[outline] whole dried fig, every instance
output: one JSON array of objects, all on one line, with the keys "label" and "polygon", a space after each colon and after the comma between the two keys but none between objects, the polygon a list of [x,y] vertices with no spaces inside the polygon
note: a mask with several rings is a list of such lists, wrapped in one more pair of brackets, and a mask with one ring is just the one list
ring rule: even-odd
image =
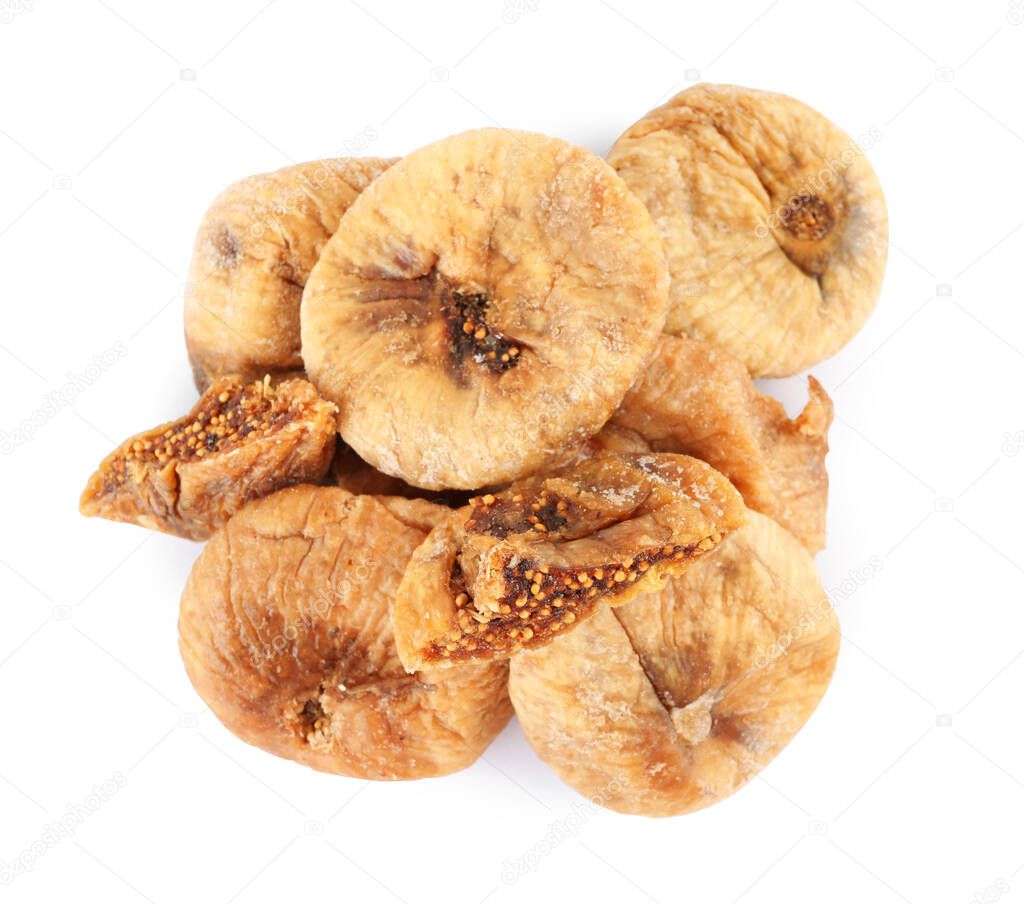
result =
[{"label": "whole dried fig", "polygon": [[313,161],[246,178],[233,184],[215,199],[200,225],[194,249],[185,304],[185,336],[196,384],[201,391],[216,377],[233,374],[249,379],[301,371],[299,312],[302,291],[311,270],[343,214],[361,191],[394,161],[371,158],[336,158]]},{"label": "whole dried fig", "polygon": [[828,686],[839,649],[839,627],[808,553],[795,538],[767,517],[751,512],[748,523],[723,542],[714,555],[702,559],[661,589],[616,609],[603,608],[588,623],[543,649],[525,652],[511,660],[510,693],[524,733],[537,754],[579,792],[618,812],[656,816],[681,814],[708,806],[733,793],[772,760],[809,718]]},{"label": "whole dried fig", "polygon": [[476,664],[453,670],[406,673],[398,659],[388,613],[408,557],[447,509],[419,500],[357,496],[337,488],[304,486],[287,489],[247,506],[210,540],[193,567],[182,597],[179,624],[181,652],[192,684],[225,726],[247,743],[322,771],[371,779],[410,779],[446,774],[471,765],[510,718],[506,663]]},{"label": "whole dried fig", "polygon": [[339,431],[347,443],[375,468],[422,488],[474,489],[516,479],[558,462],[561,452],[597,432],[635,379],[663,324],[667,301],[667,274],[659,240],[647,212],[605,162],[556,138],[498,129],[484,129],[448,138],[408,155],[379,178],[354,202],[311,273],[302,301],[302,351],[308,373],[321,392],[340,406]]},{"label": "whole dried fig", "polygon": [[[702,341],[682,337],[662,336],[650,362],[598,438],[597,444],[622,443],[624,435],[640,435],[654,451],[689,454],[706,462],[730,479],[749,507],[774,519],[798,538],[812,554],[824,547],[828,481],[824,462],[828,447],[828,430],[832,420],[832,402],[815,378],[809,378],[809,400],[803,411],[791,421],[780,402],[759,392],[740,361]],[[608,438],[600,439],[605,432],[618,431]]]},{"label": "whole dried fig", "polygon": [[782,95],[731,86],[699,84],[680,93],[629,128],[615,144],[607,158],[650,211],[663,238],[671,276],[670,305],[666,331],[707,340],[738,357],[754,375],[782,376],[796,373],[835,353],[860,329],[878,299],[887,253],[887,213],[880,185],[860,146],[829,120],[801,102]]},{"label": "whole dried fig", "polygon": [[310,382],[290,378],[274,385],[268,375],[264,380],[246,384],[236,376],[215,380],[186,417],[133,436],[107,456],[89,480],[80,500],[81,513],[126,522],[197,540],[204,540],[247,502],[289,485],[322,479],[330,464],[335,445],[335,405],[320,398]]},{"label": "whole dried fig", "polygon": [[500,493],[482,495],[438,524],[411,558],[394,604],[393,621],[399,654],[406,669],[507,657],[522,650],[542,646],[594,615],[603,604],[616,606],[663,583],[668,575],[687,568],[742,523],[745,513],[740,497],[724,477],[704,463],[683,455],[602,454],[558,471],[518,482]]}]

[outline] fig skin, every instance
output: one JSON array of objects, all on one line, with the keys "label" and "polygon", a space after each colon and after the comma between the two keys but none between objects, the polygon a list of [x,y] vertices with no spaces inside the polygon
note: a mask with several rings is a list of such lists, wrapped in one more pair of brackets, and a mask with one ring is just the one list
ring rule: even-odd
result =
[{"label": "fig skin", "polygon": [[510,718],[506,663],[471,665],[455,670],[406,673],[398,659],[388,613],[408,557],[446,509],[424,501],[353,495],[339,488],[302,486],[288,489],[248,505],[211,539],[193,567],[182,597],[179,621],[180,649],[191,682],[220,721],[243,741],[321,771],[375,780],[402,780],[446,775],[474,762]]},{"label": "fig skin", "polygon": [[660,240],[645,209],[604,161],[561,140],[530,133],[485,129],[454,136],[409,154],[380,177],[352,204],[313,270],[304,293],[301,312],[303,358],[310,378],[324,395],[339,405],[339,431],[347,444],[378,470],[424,489],[476,489],[514,480],[564,462],[563,453],[600,429],[637,375],[663,325],[667,304],[667,274]]},{"label": "fig skin", "polygon": [[216,378],[233,373],[251,381],[269,373],[275,376],[302,375],[299,329],[299,308],[304,284],[341,217],[361,191],[395,160],[371,158],[327,158],[249,177],[232,184],[214,200],[199,226],[191,262],[184,318],[186,343],[196,385],[201,392]]},{"label": "fig skin", "polygon": [[678,815],[706,807],[732,794],[764,768],[784,748],[812,714],[828,687],[839,650],[839,627],[808,553],[794,537],[767,517],[751,511],[748,522],[717,549],[655,593],[645,595],[618,609],[602,609],[584,626],[547,647],[518,655],[511,660],[510,693],[526,738],[538,755],[578,792],[617,812],[650,816]]},{"label": "fig skin", "polygon": [[784,95],[726,85],[700,84],[685,90],[635,123],[616,142],[607,158],[650,211],[664,242],[671,280],[667,333],[705,339],[740,359],[754,376],[791,376],[836,353],[861,328],[877,301],[887,257],[888,232],[886,206],[877,178],[859,146],[837,126],[805,104]]},{"label": "fig skin", "polygon": [[653,451],[689,454],[706,462],[729,478],[751,509],[771,517],[798,538],[812,554],[824,548],[829,477],[824,465],[834,406],[821,384],[809,376],[809,400],[797,418],[790,420],[780,402],[759,392],[741,362],[727,353],[699,340],[663,335],[650,362],[604,430],[618,434],[597,440],[597,447],[623,441],[622,436],[639,436]]},{"label": "fig skin", "polygon": [[320,398],[311,384],[304,380],[290,378],[274,385],[269,376],[249,384],[236,377],[217,378],[185,417],[133,436],[108,455],[90,478],[80,500],[80,513],[134,524],[193,540],[205,540],[247,502],[288,486],[321,479],[328,470],[335,448],[335,405]]},{"label": "fig skin", "polygon": [[478,497],[439,523],[411,558],[397,595],[392,617],[399,654],[406,669],[506,658],[522,650],[538,648],[577,628],[605,605],[620,606],[642,592],[656,588],[709,552],[744,521],[745,511],[738,493],[721,474],[702,462],[681,455],[603,454],[548,474],[518,482],[502,492]]}]

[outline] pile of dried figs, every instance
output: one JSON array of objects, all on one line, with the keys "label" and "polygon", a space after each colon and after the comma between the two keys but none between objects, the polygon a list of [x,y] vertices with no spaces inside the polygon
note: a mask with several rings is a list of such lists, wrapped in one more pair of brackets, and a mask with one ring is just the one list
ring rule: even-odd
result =
[{"label": "pile of dried figs", "polygon": [[198,230],[184,330],[200,400],[182,419],[129,438],[103,461],[82,494],[81,511],[205,541],[180,600],[180,649],[191,681],[220,721],[248,743],[326,772],[383,780],[440,776],[470,765],[515,713],[533,750],[575,789],[612,810],[656,816],[690,812],[728,796],[762,769],[803,725],[827,689],[839,647],[839,629],[811,558],[824,544],[831,399],[812,377],[806,408],[794,419],[754,386],[753,377],[792,375],[836,352],[862,326],[879,293],[887,249],[886,207],[877,180],[857,144],[820,114],[789,97],[729,86],[695,85],[642,118],[618,139],[606,161],[554,137],[488,128],[441,140],[399,159],[327,159],[241,180],[215,199]]}]

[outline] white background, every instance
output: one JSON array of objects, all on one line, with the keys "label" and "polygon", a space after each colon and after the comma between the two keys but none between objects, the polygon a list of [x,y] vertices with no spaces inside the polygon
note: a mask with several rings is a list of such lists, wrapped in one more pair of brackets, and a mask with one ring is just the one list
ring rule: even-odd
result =
[{"label": "white background", "polygon": [[[28,418],[40,421],[30,442],[3,444],[0,558],[0,860],[12,861],[42,836],[46,825],[119,773],[124,785],[9,885],[0,885],[0,900],[53,902],[71,894],[114,902],[257,901],[314,895],[361,902],[650,901],[787,901],[1024,902],[1024,734],[1021,730],[1024,437],[1024,326],[1020,273],[1024,252],[1024,106],[1020,101],[1024,28],[1007,0],[966,3],[766,0],[708,3],[542,1],[504,19],[502,0],[463,2],[57,2],[0,0],[0,379],[0,426],[5,438]],[[533,757],[514,722],[472,769],[445,779],[389,786],[321,775],[247,747],[222,729],[190,687],[176,653],[177,596],[199,545],[77,515],[77,497],[90,471],[116,440],[182,413],[194,399],[181,333],[182,292],[195,227],[214,193],[240,176],[344,150],[394,156],[452,132],[490,124],[551,132],[604,154],[619,132],[658,102],[697,78],[781,90],[811,103],[856,136],[881,130],[870,156],[888,196],[892,242],[883,296],[867,328],[837,356],[814,370],[835,399],[828,548],[817,559],[841,615],[845,642],[832,688],[806,729],[764,774],[731,799],[699,814],[659,822],[593,811]],[[54,414],[39,416],[49,397],[111,348],[124,353]],[[794,409],[805,395],[802,379],[767,384]],[[504,863],[527,856],[536,868],[513,883],[503,881]]]}]

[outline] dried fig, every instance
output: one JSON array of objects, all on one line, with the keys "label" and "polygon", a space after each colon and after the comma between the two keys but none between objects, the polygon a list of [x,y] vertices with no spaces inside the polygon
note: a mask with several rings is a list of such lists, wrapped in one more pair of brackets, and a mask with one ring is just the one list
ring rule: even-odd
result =
[{"label": "dried fig", "polygon": [[193,686],[227,728],[247,743],[322,771],[370,779],[410,779],[446,774],[471,765],[510,718],[506,663],[476,664],[453,670],[406,673],[398,660],[388,612],[408,557],[446,509],[424,501],[356,496],[337,488],[304,486],[287,489],[247,506],[210,540],[193,567],[182,597],[179,624],[181,654]]},{"label": "dried fig", "polygon": [[782,95],[731,86],[702,84],[683,91],[630,127],[613,146],[608,160],[649,209],[664,240],[671,279],[667,332],[708,340],[739,358],[754,375],[782,376],[796,373],[835,353],[859,330],[877,301],[887,254],[887,213],[880,185],[860,146],[826,118],[803,103]]},{"label": "dried fig", "polygon": [[642,591],[653,589],[709,551],[742,522],[745,514],[739,495],[723,476],[702,462],[684,456],[607,453],[543,476],[526,479],[499,493],[482,495],[438,524],[410,560],[395,602],[393,621],[399,654],[406,669],[504,657],[549,643],[562,631],[590,619],[601,605],[622,605]]},{"label": "dried fig", "polygon": [[[612,442],[623,443],[623,436],[640,435],[654,451],[690,454],[706,462],[730,479],[749,507],[774,519],[798,538],[813,554],[824,547],[828,481],[824,463],[828,447],[828,429],[832,420],[832,402],[816,379],[809,378],[809,400],[803,411],[792,421],[778,401],[757,391],[742,362],[706,343],[684,337],[662,336],[654,355],[597,441],[600,446]],[[612,437],[600,440],[605,431],[618,431]]]},{"label": "dried fig", "polygon": [[253,380],[267,373],[278,375],[302,371],[299,335],[299,308],[304,284],[323,247],[337,227],[339,219],[361,191],[394,161],[369,158],[338,158],[313,161],[237,181],[217,197],[205,215],[197,234],[189,278],[190,291],[185,300],[185,336],[196,384],[201,391],[216,377],[234,374]]},{"label": "dried fig", "polygon": [[526,652],[511,661],[510,688],[513,703],[527,739],[539,756],[576,790],[619,812],[655,816],[680,814],[705,807],[733,793],[772,760],[809,718],[828,686],[839,649],[839,627],[808,553],[791,534],[764,516],[751,512],[748,524],[723,542],[716,552],[670,580],[664,588],[617,609],[602,609],[584,626],[543,649]]},{"label": "dried fig", "polygon": [[605,162],[560,140],[529,133],[486,128],[446,139],[410,154],[375,181],[351,206],[309,277],[302,304],[302,353],[311,380],[340,408],[339,431],[347,443],[372,466],[421,488],[473,489],[513,480],[559,461],[560,452],[596,433],[637,375],[663,324],[667,301],[667,277],[661,245],[647,212]]},{"label": "dried fig", "polygon": [[108,455],[90,478],[80,500],[81,513],[131,523],[196,540],[204,540],[247,502],[289,485],[321,479],[329,467],[335,444],[335,406],[321,399],[306,380],[290,379],[274,385],[268,375],[264,380],[246,384],[235,376],[215,380],[186,417],[131,437]]}]

